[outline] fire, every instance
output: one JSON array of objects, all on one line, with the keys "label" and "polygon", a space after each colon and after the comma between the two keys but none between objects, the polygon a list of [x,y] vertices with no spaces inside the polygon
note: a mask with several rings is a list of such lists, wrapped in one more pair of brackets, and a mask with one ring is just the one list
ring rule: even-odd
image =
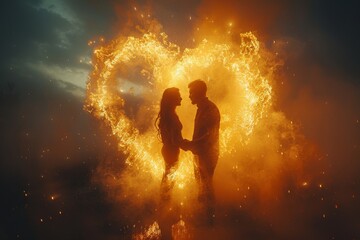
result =
[{"label": "fire", "polygon": [[177,240],[184,240],[191,239],[191,236],[189,231],[186,226],[185,222],[182,220],[179,221],[179,222],[173,225],[172,225],[171,229],[172,233],[172,239]]},{"label": "fire", "polygon": [[[154,240],[161,239],[162,236],[161,231],[159,224],[156,221],[154,222],[140,233],[136,234],[135,233],[132,237],[133,240],[150,240],[148,239]],[[183,220],[179,220],[179,221],[171,226],[171,233],[172,239],[177,240],[184,240],[191,239],[191,235],[187,227],[185,222]]]},{"label": "fire", "polygon": [[154,223],[147,228],[144,232],[133,236],[132,240],[149,240],[147,239],[156,240],[160,240],[161,238],[161,231],[158,223],[155,221]]},{"label": "fire", "polygon": [[[127,185],[126,189],[139,188],[138,198],[143,197],[158,187],[164,171],[164,164],[160,151],[161,145],[154,124],[159,108],[159,102],[164,89],[170,87],[179,87],[184,101],[177,111],[184,126],[183,133],[184,137],[190,139],[196,107],[191,105],[187,97],[187,84],[194,79],[200,78],[207,82],[209,98],[217,104],[221,112],[220,147],[220,161],[233,161],[238,151],[247,144],[260,120],[271,115],[271,111],[273,93],[269,78],[274,65],[264,72],[266,61],[261,54],[260,42],[252,32],[239,34],[240,40],[236,43],[229,41],[219,42],[203,39],[196,48],[182,50],[179,46],[169,41],[165,33],[156,34],[148,32],[140,36],[120,37],[95,49],[92,62],[93,70],[89,77],[85,109],[110,127],[112,134],[116,137],[119,151],[126,154],[126,160],[127,169],[121,173],[116,173],[119,177],[110,179],[114,185]],[[185,201],[194,187],[192,156],[189,152],[181,152],[179,165],[173,172],[171,176],[175,181],[175,187],[174,191],[179,197],[178,202]],[[130,103],[131,99],[137,99],[142,102],[138,105]]]}]

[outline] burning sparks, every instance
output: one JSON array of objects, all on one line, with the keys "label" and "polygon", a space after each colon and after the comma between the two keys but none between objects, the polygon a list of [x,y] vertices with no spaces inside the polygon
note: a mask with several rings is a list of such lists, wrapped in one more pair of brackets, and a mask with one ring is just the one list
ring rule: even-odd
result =
[{"label": "burning sparks", "polygon": [[[90,76],[87,88],[87,94],[86,109],[110,126],[113,134],[117,137],[120,150],[128,155],[126,162],[128,166],[140,172],[150,174],[154,178],[160,180],[164,170],[162,159],[160,155],[160,143],[157,139],[157,133],[153,127],[149,128],[145,132],[141,132],[136,127],[136,122],[128,117],[125,112],[126,100],[118,89],[117,85],[125,85],[134,80],[116,76],[120,67],[135,67],[139,65],[143,68],[137,77],[146,80],[143,97],[147,103],[145,115],[147,116],[148,125],[152,126],[158,110],[158,102],[164,89],[171,86],[176,86],[186,92],[187,83],[196,78],[202,78],[208,82],[211,96],[220,106],[223,121],[221,131],[221,145],[222,155],[229,154],[246,141],[251,134],[258,121],[265,115],[271,104],[271,87],[267,79],[263,77],[257,66],[259,58],[259,42],[251,32],[240,35],[242,41],[236,52],[231,44],[224,43],[220,44],[204,40],[194,49],[185,49],[181,55],[179,47],[167,41],[167,36],[163,33],[158,36],[149,32],[138,38],[132,37],[118,39],[106,46],[102,46],[94,51],[94,70]],[[185,188],[193,178],[192,174],[191,154],[184,154],[177,170],[173,172],[172,178],[177,182],[177,186],[181,189]],[[214,73],[215,69],[226,75],[227,81],[232,81],[231,86],[235,85],[235,89],[228,89],[225,81]],[[182,116],[190,116],[190,113],[180,109]],[[224,92],[229,92],[226,96],[222,96]],[[117,81],[122,78],[122,82]]]},{"label": "burning sparks", "polygon": [[161,231],[158,223],[156,222],[155,222],[147,228],[143,233],[136,235],[133,238],[133,240],[147,240],[145,239],[160,240],[161,238]]},{"label": "burning sparks", "polygon": [[171,228],[172,234],[172,239],[177,240],[184,240],[191,239],[191,236],[189,231],[186,226],[185,222],[182,220],[179,221],[179,222],[171,226],[173,227]]},{"label": "burning sparks", "polygon": [[[156,221],[141,233],[139,234],[135,234],[132,239],[135,240],[142,240],[153,239],[151,240],[161,239],[161,230],[159,225]],[[177,223],[171,226],[171,231],[172,239],[177,240],[184,240],[191,239],[191,235],[184,221],[180,219]]]},{"label": "burning sparks", "polygon": [[[169,87],[178,87],[183,97],[182,106],[176,109],[183,125],[183,134],[185,138],[191,138],[195,108],[186,97],[188,90],[187,86],[190,81],[200,78],[207,82],[209,98],[218,104],[221,114],[220,145],[220,158],[222,165],[229,167],[226,171],[235,173],[233,177],[236,182],[239,174],[249,177],[248,171],[243,172],[244,161],[249,161],[256,157],[263,160],[263,166],[259,165],[255,174],[259,175],[256,181],[268,182],[261,169],[267,168],[266,174],[278,174],[276,168],[281,165],[281,161],[298,161],[300,145],[293,144],[296,138],[294,131],[295,125],[282,114],[272,109],[273,90],[270,82],[277,65],[269,62],[270,54],[264,53],[256,36],[250,32],[239,34],[239,41],[235,43],[226,35],[223,40],[208,40],[204,38],[194,49],[183,49],[168,41],[167,34],[147,32],[138,37],[131,36],[127,37],[121,36],[108,44],[104,44],[95,49],[92,62],[93,70],[89,77],[86,102],[84,108],[110,127],[112,135],[116,138],[119,151],[125,155],[126,170],[118,172],[104,168],[99,170],[105,185],[120,188],[124,191],[121,196],[133,197],[138,200],[154,199],[154,193],[159,191],[160,182],[164,172],[164,164],[161,154],[161,143],[158,138],[158,134],[153,125],[157,116],[162,92]],[[187,207],[186,202],[194,197],[195,180],[193,170],[192,154],[188,152],[181,152],[178,166],[174,168],[169,176],[174,182],[173,194],[177,204],[183,203]],[[246,151],[255,157],[249,159],[244,157]],[[245,189],[238,182],[233,189]],[[137,99],[141,104],[135,105],[131,99]],[[260,145],[263,150],[254,152]],[[232,27],[234,23],[230,22],[228,26]],[[145,189],[143,183],[147,183]]]}]

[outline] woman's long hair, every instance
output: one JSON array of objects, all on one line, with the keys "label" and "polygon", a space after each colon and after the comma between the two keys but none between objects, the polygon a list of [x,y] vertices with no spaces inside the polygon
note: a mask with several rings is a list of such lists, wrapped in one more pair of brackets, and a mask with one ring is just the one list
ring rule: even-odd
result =
[{"label": "woman's long hair", "polygon": [[176,104],[175,100],[179,93],[179,89],[174,87],[171,88],[168,88],[164,90],[160,103],[160,110],[157,117],[155,121],[155,126],[158,132],[158,136],[159,136],[161,140],[161,131],[165,131],[171,122],[172,121],[171,117],[175,108],[174,105]]}]

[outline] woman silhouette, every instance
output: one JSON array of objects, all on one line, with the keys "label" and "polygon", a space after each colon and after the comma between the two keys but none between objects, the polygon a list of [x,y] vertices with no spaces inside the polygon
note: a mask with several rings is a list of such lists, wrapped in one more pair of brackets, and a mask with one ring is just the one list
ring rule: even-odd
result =
[{"label": "woman silhouette", "polygon": [[157,118],[155,122],[157,129],[162,141],[163,145],[161,150],[165,163],[165,171],[162,179],[161,188],[161,195],[163,199],[167,200],[170,198],[169,193],[174,184],[169,175],[172,168],[175,167],[178,162],[180,150],[180,146],[183,140],[181,132],[182,129],[182,125],[175,111],[176,107],[181,105],[181,101],[182,99],[178,88],[167,88],[163,93],[160,105],[160,110]]}]

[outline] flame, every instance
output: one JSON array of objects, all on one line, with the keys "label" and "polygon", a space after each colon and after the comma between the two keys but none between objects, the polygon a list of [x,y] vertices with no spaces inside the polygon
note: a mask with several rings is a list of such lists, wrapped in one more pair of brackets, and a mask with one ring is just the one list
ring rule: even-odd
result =
[{"label": "flame", "polygon": [[171,229],[172,235],[172,239],[177,240],[184,240],[191,239],[191,235],[187,227],[186,226],[185,222],[182,220],[178,220],[180,221],[173,225],[172,225]]},{"label": "flame", "polygon": [[156,221],[148,227],[144,232],[133,236],[132,239],[135,240],[160,240],[161,238],[161,231],[158,223]]},{"label": "flame", "polygon": [[[164,171],[164,164],[160,153],[161,143],[158,138],[156,130],[153,125],[159,109],[159,102],[164,89],[170,87],[178,87],[182,94],[187,96],[187,84],[194,79],[200,78],[207,82],[209,98],[217,104],[221,113],[220,146],[220,154],[222,159],[232,159],[242,146],[246,145],[260,120],[271,115],[271,110],[273,94],[268,73],[264,69],[265,60],[261,55],[260,43],[254,34],[250,32],[240,34],[240,43],[234,43],[230,41],[217,42],[204,39],[194,48],[181,51],[180,47],[169,41],[165,33],[157,34],[148,32],[139,37],[120,37],[95,49],[92,62],[93,70],[89,77],[85,109],[109,126],[112,134],[116,137],[119,150],[126,155],[127,170],[123,173],[132,179],[127,181],[125,177],[114,177],[111,181],[117,181],[114,185],[133,185],[140,182],[135,188],[139,188],[138,198],[152,191],[150,182],[155,182],[158,187]],[[186,195],[193,188],[194,178],[192,160],[192,155],[188,152],[181,152],[178,168],[174,169],[170,177],[175,181],[176,191],[181,194],[179,201],[183,202],[190,194]],[[177,111],[184,126],[183,133],[185,137],[190,138],[196,109],[183,95],[184,103]],[[135,107],[129,103],[131,98],[141,99],[142,105]],[[129,108],[135,113],[129,114]]]}]

